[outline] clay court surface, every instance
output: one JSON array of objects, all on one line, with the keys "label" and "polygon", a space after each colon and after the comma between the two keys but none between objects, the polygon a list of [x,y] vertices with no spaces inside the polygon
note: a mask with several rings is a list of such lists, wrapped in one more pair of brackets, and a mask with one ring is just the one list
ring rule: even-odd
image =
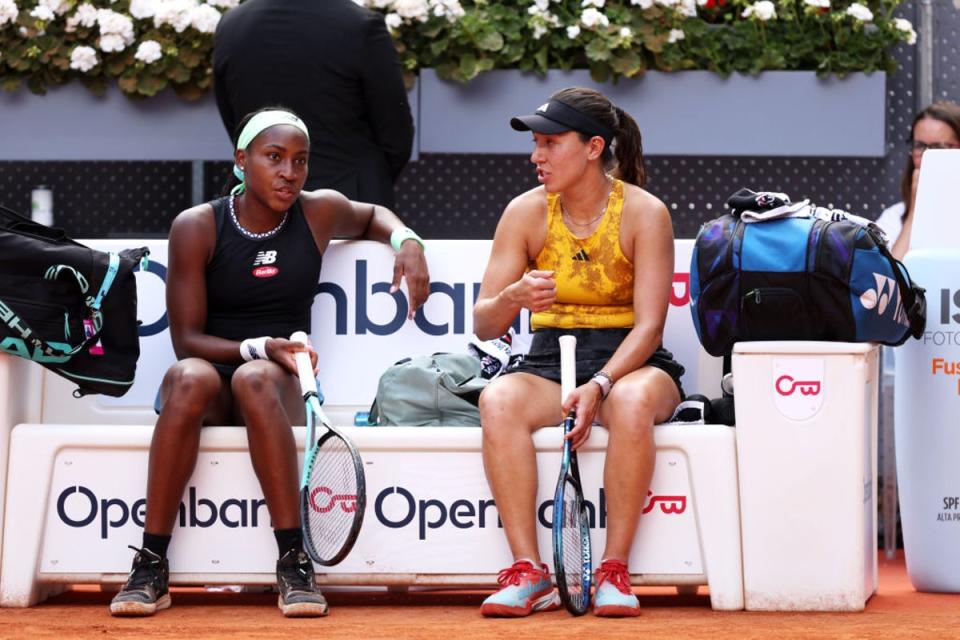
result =
[{"label": "clay court surface", "polygon": [[283,618],[276,607],[275,594],[212,593],[197,589],[175,589],[172,608],[150,619],[111,619],[106,608],[111,596],[95,587],[78,587],[31,609],[0,609],[0,638],[189,638],[193,640],[239,638],[432,638],[446,640],[470,640],[484,638],[577,638],[601,640],[607,638],[766,638],[789,639],[812,638],[869,639],[914,638],[960,638],[960,595],[916,593],[908,581],[903,559],[887,562],[881,556],[879,592],[868,603],[864,613],[775,613],[711,611],[707,595],[677,596],[672,589],[638,589],[645,612],[638,620],[602,620],[589,615],[575,619],[563,611],[539,614],[523,620],[485,620],[478,614],[478,606],[485,594],[480,592],[420,591],[403,594],[341,592],[329,591],[332,614],[325,619],[291,620]]}]

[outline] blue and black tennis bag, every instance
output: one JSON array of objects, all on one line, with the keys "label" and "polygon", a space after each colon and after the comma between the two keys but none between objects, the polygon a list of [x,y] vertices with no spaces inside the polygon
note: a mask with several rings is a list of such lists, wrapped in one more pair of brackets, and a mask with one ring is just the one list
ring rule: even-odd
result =
[{"label": "blue and black tennis bag", "polygon": [[124,250],[118,253],[98,251],[70,239],[62,229],[46,227],[0,205],[0,351],[34,361],[76,384],[75,397],[97,393],[115,396],[122,396],[133,384],[139,351],[135,270],[148,253],[146,248]]},{"label": "blue and black tennis bag", "polygon": [[690,280],[692,317],[701,342],[707,352],[715,356],[730,355],[734,342],[766,340],[817,340],[903,344],[910,336],[920,337],[925,327],[926,309],[924,290],[912,282],[905,267],[890,254],[883,231],[870,221],[842,211],[813,206],[806,200],[793,204],[785,194],[740,190],[726,202],[732,212],[704,224],[697,236],[692,257]]}]

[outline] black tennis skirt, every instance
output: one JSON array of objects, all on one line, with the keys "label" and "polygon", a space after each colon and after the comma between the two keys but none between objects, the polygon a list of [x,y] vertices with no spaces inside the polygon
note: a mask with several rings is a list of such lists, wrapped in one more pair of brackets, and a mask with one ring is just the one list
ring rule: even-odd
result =
[{"label": "black tennis skirt", "polygon": [[[574,335],[577,339],[576,354],[577,386],[584,384],[606,365],[610,358],[631,329],[597,329],[591,328],[563,329],[547,328],[535,331],[529,353],[522,357],[511,362],[505,374],[522,372],[539,376],[559,383],[561,378],[560,369],[560,349],[558,339],[561,335]],[[673,358],[673,354],[660,345],[644,364],[663,370],[672,378],[678,389],[681,399],[685,397],[681,383],[681,377],[686,369]]]}]

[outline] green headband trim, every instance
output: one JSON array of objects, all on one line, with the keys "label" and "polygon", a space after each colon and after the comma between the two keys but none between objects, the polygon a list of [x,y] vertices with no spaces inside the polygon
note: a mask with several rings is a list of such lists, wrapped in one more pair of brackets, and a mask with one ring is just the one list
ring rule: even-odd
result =
[{"label": "green headband trim", "polygon": [[[268,128],[279,125],[289,125],[301,130],[309,143],[310,137],[306,126],[302,120],[291,112],[278,110],[260,111],[250,119],[244,127],[239,136],[236,149],[245,150],[252,141],[261,133]],[[245,178],[243,170],[235,164],[233,170],[235,175],[241,182],[231,190],[231,194],[235,195],[245,192]]]}]

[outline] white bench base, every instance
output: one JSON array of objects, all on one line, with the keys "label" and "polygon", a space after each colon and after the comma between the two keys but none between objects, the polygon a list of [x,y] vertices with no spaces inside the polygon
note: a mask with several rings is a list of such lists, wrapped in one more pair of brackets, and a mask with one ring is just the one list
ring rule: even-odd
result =
[{"label": "white bench base", "polygon": [[[72,583],[118,583],[125,580],[132,555],[125,545],[140,543],[148,451],[153,427],[128,425],[116,426],[20,424],[12,432],[0,590],[1,606],[31,606],[62,585]],[[478,428],[350,428],[346,429],[362,451],[367,471],[367,511],[361,536],[347,560],[318,577],[322,584],[410,586],[494,586],[496,573],[511,561],[505,537],[499,529],[480,459],[481,434]],[[636,585],[709,585],[713,609],[742,610],[744,606],[734,428],[717,425],[661,425],[656,428],[657,462],[647,514],[643,517],[630,561]],[[245,429],[212,426],[203,430],[197,467],[188,487],[170,553],[172,584],[273,584],[275,549],[269,518],[248,455]],[[541,482],[541,517],[548,522],[554,481],[559,465],[560,429],[546,427],[535,434]],[[581,469],[587,500],[595,505],[604,499],[599,489],[607,431],[598,427],[581,453]],[[605,514],[595,512],[593,542],[597,558],[605,542]],[[539,531],[543,559],[551,557],[548,526]],[[304,428],[296,427],[297,446],[302,446]]]}]

